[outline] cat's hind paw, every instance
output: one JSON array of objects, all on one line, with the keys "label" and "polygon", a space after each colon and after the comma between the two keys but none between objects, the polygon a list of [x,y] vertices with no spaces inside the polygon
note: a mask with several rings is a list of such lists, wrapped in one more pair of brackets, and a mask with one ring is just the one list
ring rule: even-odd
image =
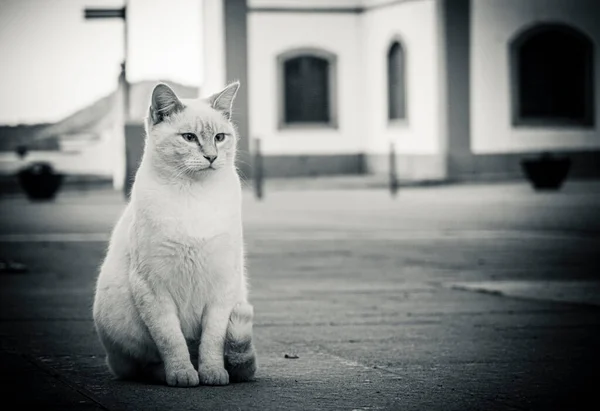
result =
[{"label": "cat's hind paw", "polygon": [[212,367],[200,364],[198,372],[200,383],[203,385],[220,386],[229,384],[229,374],[224,368]]},{"label": "cat's hind paw", "polygon": [[179,368],[172,370],[166,371],[166,379],[167,385],[171,386],[180,387],[193,387],[199,385],[199,378],[198,374],[194,368],[190,365],[191,366],[183,368]]}]

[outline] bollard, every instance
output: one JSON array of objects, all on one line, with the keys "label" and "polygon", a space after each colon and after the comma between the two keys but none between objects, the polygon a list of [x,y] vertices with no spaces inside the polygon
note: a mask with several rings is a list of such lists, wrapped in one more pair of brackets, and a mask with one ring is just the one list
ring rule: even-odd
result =
[{"label": "bollard", "polygon": [[394,143],[390,143],[389,164],[389,186],[391,197],[395,197],[398,190],[398,182],[396,164],[396,156]]},{"label": "bollard", "polygon": [[260,139],[256,138],[254,140],[254,174],[253,179],[254,181],[255,195],[259,200],[263,198],[263,162],[260,143]]}]

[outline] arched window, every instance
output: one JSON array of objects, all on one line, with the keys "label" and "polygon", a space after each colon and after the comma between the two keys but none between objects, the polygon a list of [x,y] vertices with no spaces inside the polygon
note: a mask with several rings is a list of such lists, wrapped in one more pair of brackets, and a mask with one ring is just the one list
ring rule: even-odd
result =
[{"label": "arched window", "polygon": [[589,37],[578,30],[562,24],[542,24],[529,29],[518,35],[511,44],[513,123],[525,125],[593,125],[593,44]]},{"label": "arched window", "polygon": [[302,49],[284,53],[278,57],[280,84],[280,127],[299,125],[314,125],[335,126],[335,83],[336,57],[331,53],[316,49]]},{"label": "arched window", "polygon": [[407,110],[406,105],[406,72],[405,67],[406,65],[404,48],[400,42],[396,41],[389,48],[387,57],[388,89],[388,119],[391,120],[405,119]]}]

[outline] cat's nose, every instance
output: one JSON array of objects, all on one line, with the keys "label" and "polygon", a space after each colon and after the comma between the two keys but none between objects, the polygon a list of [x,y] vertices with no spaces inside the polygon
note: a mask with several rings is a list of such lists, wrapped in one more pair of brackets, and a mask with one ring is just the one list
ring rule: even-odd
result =
[{"label": "cat's nose", "polygon": [[217,157],[217,155],[204,155],[204,158],[208,160],[211,164],[214,162]]}]

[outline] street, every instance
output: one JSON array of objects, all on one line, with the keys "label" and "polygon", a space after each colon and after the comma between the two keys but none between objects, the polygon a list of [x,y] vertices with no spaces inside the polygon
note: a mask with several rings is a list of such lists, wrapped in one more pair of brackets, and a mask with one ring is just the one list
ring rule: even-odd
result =
[{"label": "street", "polygon": [[113,380],[104,364],[103,352],[95,334],[91,314],[94,284],[109,233],[125,204],[120,193],[109,191],[63,192],[54,203],[31,203],[19,195],[0,199],[0,258],[26,264],[27,273],[0,273],[0,329],[4,404],[19,404],[13,410],[31,405],[41,410],[545,410],[596,410],[600,363],[600,182],[572,181],[559,192],[535,192],[525,183],[401,188],[394,199],[384,189],[284,188],[270,190],[267,182],[264,201],[257,201],[248,189],[243,196],[251,301],[255,308],[254,334],[260,367],[255,382],[218,387],[174,388]]}]

